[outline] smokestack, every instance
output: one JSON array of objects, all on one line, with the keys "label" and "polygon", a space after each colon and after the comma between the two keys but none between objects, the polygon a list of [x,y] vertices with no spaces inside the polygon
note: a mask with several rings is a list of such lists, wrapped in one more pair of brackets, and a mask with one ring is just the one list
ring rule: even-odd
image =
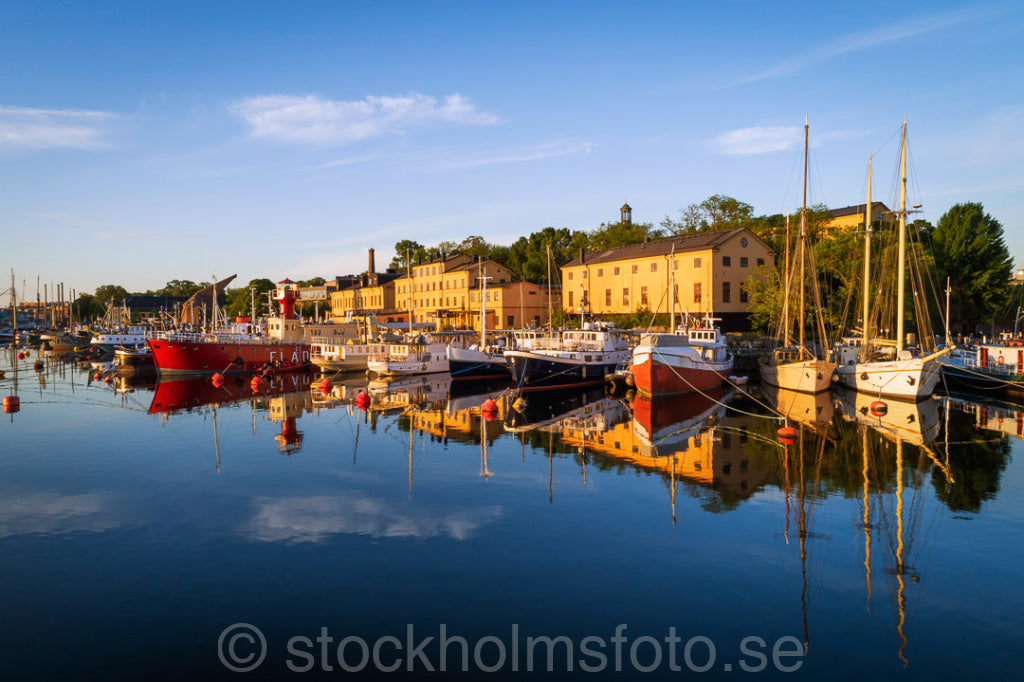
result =
[{"label": "smokestack", "polygon": [[369,247],[368,254],[368,274],[372,274],[375,273],[375,266],[374,249]]},{"label": "smokestack", "polygon": [[585,248],[581,247],[579,252],[580,264],[585,264]]}]

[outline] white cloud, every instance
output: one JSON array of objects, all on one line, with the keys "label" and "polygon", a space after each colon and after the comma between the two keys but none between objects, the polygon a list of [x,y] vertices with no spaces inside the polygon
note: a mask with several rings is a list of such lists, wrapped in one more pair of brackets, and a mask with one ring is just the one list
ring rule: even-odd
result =
[{"label": "white cloud", "polygon": [[397,538],[425,538],[445,536],[460,540],[468,539],[479,527],[493,522],[501,516],[501,508],[492,506],[433,515],[428,512],[413,513],[404,512],[383,501],[369,498],[336,496],[313,496],[258,500],[256,512],[245,532],[252,539],[265,542],[319,542],[334,534],[351,534]]},{"label": "white cloud", "polygon": [[456,170],[490,165],[529,162],[578,154],[589,155],[595,144],[588,142],[580,143],[547,143],[518,149],[483,152],[460,159],[439,162],[431,168],[435,170]]},{"label": "white cloud", "polygon": [[866,31],[848,34],[837,38],[831,42],[817,45],[765,70],[740,79],[733,85],[739,85],[787,76],[819,63],[835,57],[902,40],[943,29],[966,21],[982,19],[1000,12],[998,9],[987,13],[974,8],[970,8],[940,14],[930,17],[920,17]]},{"label": "white cloud", "polygon": [[123,525],[111,509],[108,496],[104,494],[61,495],[50,491],[20,495],[9,495],[0,500],[0,538],[15,535],[57,535],[75,532],[102,532]]},{"label": "white cloud", "polygon": [[798,126],[763,126],[757,127],[742,128],[726,132],[713,139],[712,144],[720,153],[736,155],[748,155],[763,154],[788,150],[797,146],[801,143],[803,130]]},{"label": "white cloud", "polygon": [[369,96],[361,101],[329,101],[317,95],[296,96],[284,95],[265,95],[246,98],[231,106],[231,112],[243,118],[251,127],[251,136],[289,142],[312,144],[344,144],[392,133],[400,133],[410,128],[438,122],[472,125],[492,125],[498,122],[496,117],[479,111],[469,100],[458,94],[449,95],[440,102],[435,98],[417,93],[392,97]]},{"label": "white cloud", "polygon": [[68,147],[82,149],[93,149],[105,146],[102,137],[104,124],[113,117],[112,113],[96,111],[39,109],[0,105],[0,149],[44,149]]}]

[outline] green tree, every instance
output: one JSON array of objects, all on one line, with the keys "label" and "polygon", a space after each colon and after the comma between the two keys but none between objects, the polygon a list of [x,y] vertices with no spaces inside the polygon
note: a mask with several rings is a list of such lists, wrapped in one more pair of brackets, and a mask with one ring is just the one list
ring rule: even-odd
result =
[{"label": "green tree", "polygon": [[204,284],[198,284],[190,280],[183,280],[176,279],[168,281],[164,287],[154,292],[155,295],[162,296],[172,296],[188,298],[204,287]]},{"label": "green tree", "polygon": [[661,223],[662,229],[674,235],[684,235],[710,231],[720,231],[743,227],[750,227],[754,219],[752,206],[734,198],[716,194],[697,204],[692,204],[680,211],[680,219],[676,221],[667,216]]},{"label": "green tree", "polygon": [[103,315],[104,311],[104,307],[98,303],[93,295],[85,293],[79,295],[73,304],[75,318],[85,321],[93,320]]},{"label": "green tree", "polygon": [[407,253],[411,255],[412,263],[414,264],[421,260],[427,260],[429,257],[428,249],[414,240],[405,239],[395,243],[395,254],[389,266],[397,271],[404,271],[406,267],[406,263]]},{"label": "green tree", "polygon": [[514,279],[539,283],[547,281],[548,265],[548,247],[550,246],[552,271],[557,274],[559,266],[571,260],[578,255],[579,248],[586,246],[588,241],[586,233],[562,228],[546,227],[525,237],[521,237],[508,248],[507,261],[502,263],[512,271]]},{"label": "green tree", "polygon": [[1005,242],[1001,223],[986,212],[979,201],[954,205],[940,219],[931,235],[932,245],[940,282],[950,278],[951,318],[950,329],[973,332],[979,323],[991,322],[1004,310],[1010,294],[1008,285],[1013,273],[1013,262]]},{"label": "green tree", "polygon": [[276,284],[267,278],[251,279],[247,286],[242,287],[230,288],[225,292],[226,312],[229,317],[244,316],[250,315],[252,306],[253,296],[251,289],[255,289],[254,293],[257,316],[267,315],[269,309],[266,292],[276,290]]},{"label": "green tree", "polygon": [[618,223],[605,223],[588,234],[588,248],[598,250],[606,249],[635,244],[639,244],[645,241],[664,238],[665,234],[663,230],[654,228],[650,223]]},{"label": "green tree", "polygon": [[131,294],[123,287],[119,285],[107,284],[99,287],[95,290],[94,297],[95,303],[104,308],[108,302],[118,303],[122,301]]}]

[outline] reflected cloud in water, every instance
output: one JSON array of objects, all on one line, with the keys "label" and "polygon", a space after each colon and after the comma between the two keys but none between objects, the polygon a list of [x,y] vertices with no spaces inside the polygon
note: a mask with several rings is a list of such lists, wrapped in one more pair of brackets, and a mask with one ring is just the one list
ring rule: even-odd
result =
[{"label": "reflected cloud in water", "polygon": [[366,535],[376,538],[418,538],[448,537],[458,540],[467,540],[483,526],[494,522],[502,516],[502,508],[498,506],[479,507],[444,513],[425,511],[419,508],[401,509],[392,504],[379,499],[360,497],[314,496],[310,497],[264,498],[255,500],[256,512],[244,532],[251,539],[264,542],[316,543],[338,534]]},{"label": "reflected cloud in water", "polygon": [[74,495],[65,495],[50,491],[4,496],[0,499],[0,537],[23,535],[58,535],[79,532],[102,532],[125,525],[111,507],[111,497],[105,493],[93,493]]}]

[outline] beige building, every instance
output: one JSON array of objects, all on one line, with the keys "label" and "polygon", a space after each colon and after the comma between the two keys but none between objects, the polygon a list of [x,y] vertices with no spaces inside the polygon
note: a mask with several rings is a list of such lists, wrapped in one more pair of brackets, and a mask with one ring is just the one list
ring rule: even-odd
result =
[{"label": "beige building", "polygon": [[586,253],[561,267],[562,285],[562,308],[571,314],[584,310],[593,314],[629,314],[641,309],[667,314],[671,310],[668,293],[671,286],[677,315],[685,311],[697,315],[711,312],[722,319],[722,329],[746,329],[749,309],[748,296],[742,285],[750,276],[764,276],[762,267],[773,267],[774,251],[747,228],[739,228],[727,231],[703,233]]},{"label": "beige building", "polygon": [[[830,210],[831,219],[828,224],[823,227],[823,232],[830,235],[845,232],[851,229],[863,228],[865,216],[865,204],[859,204]],[[892,211],[882,202],[872,202],[872,222],[876,223],[880,221],[892,220],[894,216]]]}]

